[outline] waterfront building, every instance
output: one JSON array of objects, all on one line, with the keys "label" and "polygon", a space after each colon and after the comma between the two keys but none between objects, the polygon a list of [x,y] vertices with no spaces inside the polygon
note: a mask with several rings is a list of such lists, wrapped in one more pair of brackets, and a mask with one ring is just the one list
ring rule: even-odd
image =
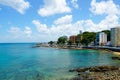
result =
[{"label": "waterfront building", "polygon": [[77,40],[77,36],[75,35],[69,37],[71,38],[69,39],[72,43],[72,45],[75,45]]},{"label": "waterfront building", "polygon": [[97,33],[96,36],[96,45],[100,45],[101,46],[106,45],[107,41],[107,34],[103,32],[99,32],[101,33]]},{"label": "waterfront building", "polygon": [[120,46],[120,27],[114,27],[116,28],[111,28],[111,46],[117,47]]}]

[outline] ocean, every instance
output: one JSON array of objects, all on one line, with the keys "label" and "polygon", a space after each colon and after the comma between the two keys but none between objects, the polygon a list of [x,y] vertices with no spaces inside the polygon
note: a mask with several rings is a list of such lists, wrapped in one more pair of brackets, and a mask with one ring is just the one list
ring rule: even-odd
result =
[{"label": "ocean", "polygon": [[35,44],[33,43],[1,43],[0,46],[0,80],[64,80],[69,79],[76,76],[78,74],[74,73],[70,73],[69,71],[70,69],[79,68],[79,67],[81,68],[88,67],[106,65],[120,65],[120,61],[114,60],[111,59],[111,57],[115,55],[111,52],[100,50],[75,50],[63,49],[51,48],[41,47],[37,48],[33,48],[31,47]]}]

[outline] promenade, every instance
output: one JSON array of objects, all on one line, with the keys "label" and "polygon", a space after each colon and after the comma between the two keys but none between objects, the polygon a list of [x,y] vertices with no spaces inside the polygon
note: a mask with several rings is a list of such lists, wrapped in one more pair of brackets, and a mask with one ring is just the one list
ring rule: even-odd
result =
[{"label": "promenade", "polygon": [[120,47],[114,47],[102,46],[86,46],[88,47],[84,47],[82,48],[89,49],[97,49],[108,50],[118,52],[120,52]]}]

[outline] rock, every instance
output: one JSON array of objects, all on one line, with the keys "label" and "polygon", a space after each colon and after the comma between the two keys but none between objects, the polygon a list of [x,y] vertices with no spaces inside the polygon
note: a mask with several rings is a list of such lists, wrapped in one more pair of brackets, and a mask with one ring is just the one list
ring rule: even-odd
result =
[{"label": "rock", "polygon": [[90,69],[88,68],[79,68],[75,70],[78,72],[84,72]]},{"label": "rock", "polygon": [[32,46],[32,48],[37,48],[42,46],[39,45],[34,45],[36,46]]},{"label": "rock", "polygon": [[120,60],[120,57],[116,56],[112,57],[110,57],[114,60]]},{"label": "rock", "polygon": [[92,67],[94,68],[90,68],[90,72],[101,72],[101,69],[98,67]]},{"label": "rock", "polygon": [[78,77],[76,77],[70,80],[120,80],[120,68],[115,66],[95,66],[95,67],[81,68],[73,69],[70,71],[75,71],[79,73],[77,73]]},{"label": "rock", "polygon": [[113,66],[97,66],[93,67],[85,68],[80,68],[69,70],[69,72],[76,72],[74,71],[79,72],[87,72],[85,71],[94,72],[102,72],[115,70],[119,70],[119,67]]},{"label": "rock", "polygon": [[68,71],[70,72],[75,72],[76,70],[75,69],[71,69],[71,70]]},{"label": "rock", "polygon": [[96,66],[92,68],[91,67],[90,72],[102,72],[115,70],[119,70],[119,67],[111,66]]},{"label": "rock", "polygon": [[78,73],[79,77],[81,74],[82,73]]}]

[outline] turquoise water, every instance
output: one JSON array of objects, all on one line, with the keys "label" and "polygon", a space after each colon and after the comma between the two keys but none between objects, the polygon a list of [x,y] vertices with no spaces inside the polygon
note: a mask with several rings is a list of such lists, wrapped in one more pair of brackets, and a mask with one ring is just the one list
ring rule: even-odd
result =
[{"label": "turquoise water", "polygon": [[113,61],[110,57],[114,55],[112,52],[102,51],[98,50],[72,50],[62,49],[46,48],[40,47],[42,48],[32,48],[33,44],[0,44],[0,80],[62,80],[76,76],[76,75],[77,74],[68,72],[70,68],[71,69],[81,67],[97,66],[100,65],[119,65],[120,63],[119,61]]}]

